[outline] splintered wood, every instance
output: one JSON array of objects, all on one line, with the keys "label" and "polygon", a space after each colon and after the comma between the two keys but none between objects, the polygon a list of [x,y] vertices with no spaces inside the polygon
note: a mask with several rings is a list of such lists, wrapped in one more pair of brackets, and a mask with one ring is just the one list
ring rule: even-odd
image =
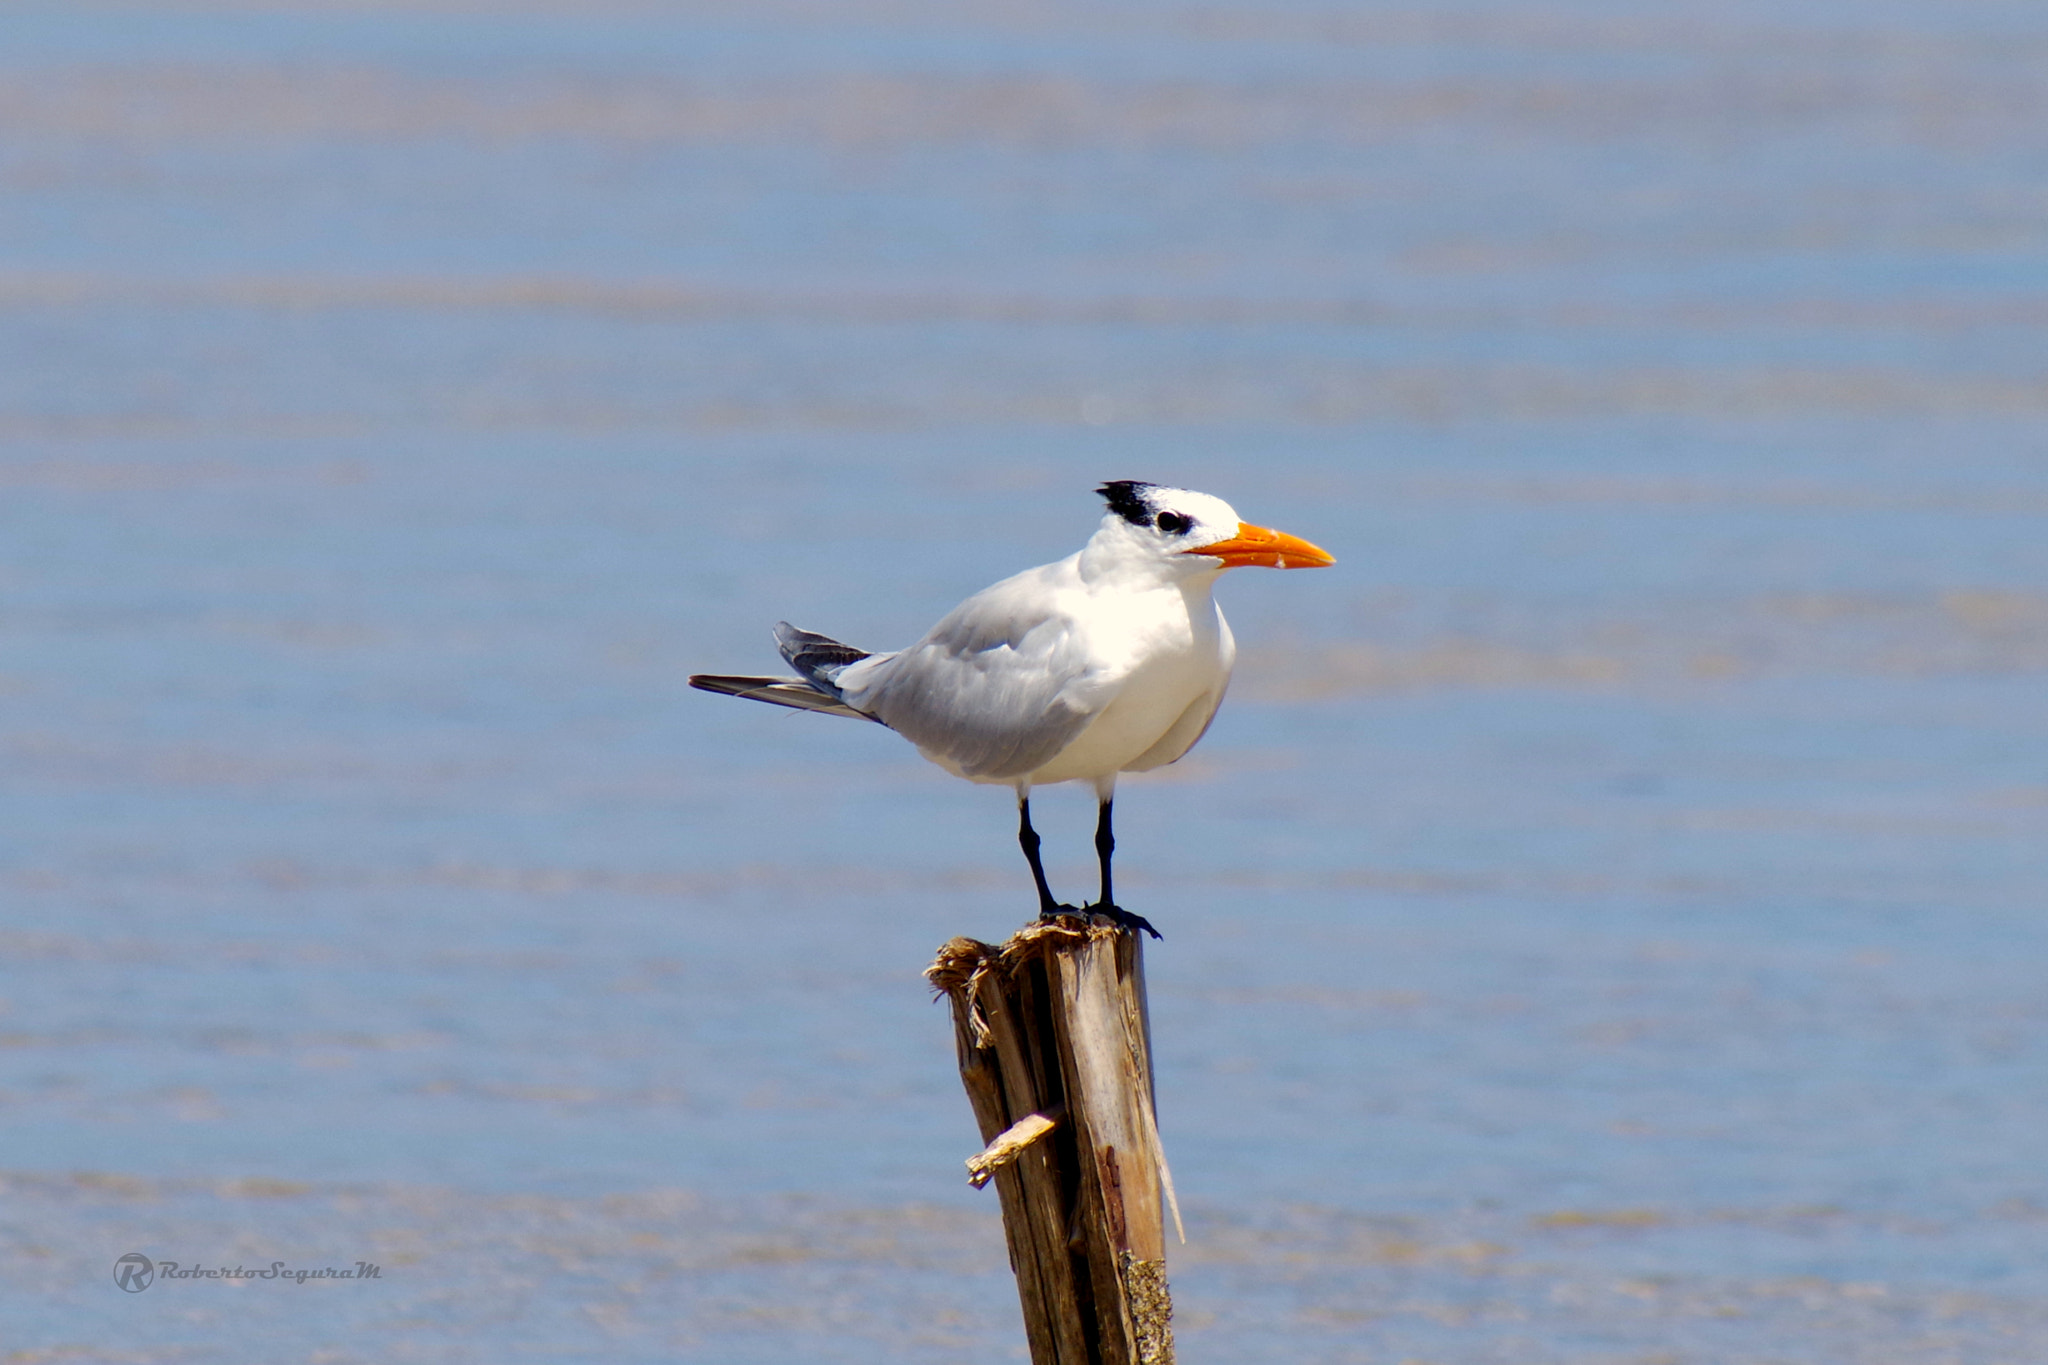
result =
[{"label": "splintered wood", "polygon": [[1142,950],[1138,937],[1101,917],[1030,924],[999,948],[970,938],[954,938],[941,949],[927,976],[951,1000],[961,1075],[986,1147],[967,1162],[974,1185],[995,1182],[1034,1365],[1172,1365],[1174,1358],[1165,1262],[1162,1198],[1180,1225],[1156,1124]]}]

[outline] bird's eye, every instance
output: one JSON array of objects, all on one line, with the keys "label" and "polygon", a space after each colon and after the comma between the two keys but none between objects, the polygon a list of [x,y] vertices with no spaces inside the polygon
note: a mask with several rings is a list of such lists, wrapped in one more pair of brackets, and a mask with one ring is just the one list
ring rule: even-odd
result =
[{"label": "bird's eye", "polygon": [[1158,529],[1169,534],[1179,534],[1185,532],[1192,524],[1191,519],[1181,514],[1168,511],[1158,513],[1155,523]]}]

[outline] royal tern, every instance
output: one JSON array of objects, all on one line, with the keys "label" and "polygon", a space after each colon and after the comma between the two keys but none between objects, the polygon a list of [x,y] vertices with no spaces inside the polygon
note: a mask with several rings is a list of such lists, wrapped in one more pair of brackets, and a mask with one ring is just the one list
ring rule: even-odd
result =
[{"label": "royal tern", "polygon": [[1203,736],[1223,697],[1236,655],[1232,634],[1211,594],[1219,575],[1233,567],[1327,567],[1333,556],[1304,540],[1243,522],[1221,498],[1127,479],[1098,488],[1109,509],[1088,544],[1068,558],[1007,578],[965,600],[910,648],[873,654],[779,622],[774,639],[799,678],[695,675],[688,682],[701,690],[878,722],[905,736],[932,762],[969,781],[1014,787],[1020,812],[1019,841],[1030,867],[1043,917],[1069,912],[1050,892],[1028,806],[1033,787],[1069,781],[1092,782],[1100,805],[1095,843],[1100,869],[1100,899],[1085,909],[1149,931],[1150,925],[1113,905],[1111,876],[1113,792],[1119,773],[1150,770],[1178,760]]}]

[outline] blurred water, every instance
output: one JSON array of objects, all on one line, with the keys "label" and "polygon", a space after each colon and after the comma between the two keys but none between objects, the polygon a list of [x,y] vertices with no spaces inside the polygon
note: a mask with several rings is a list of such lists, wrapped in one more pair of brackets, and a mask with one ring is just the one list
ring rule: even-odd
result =
[{"label": "blurred water", "polygon": [[[960,1179],[975,1135],[919,968],[955,932],[1000,937],[1031,909],[1004,794],[951,782],[885,732],[685,693],[687,671],[768,669],[780,616],[874,648],[904,643],[967,591],[1079,545],[1111,476],[1189,484],[1335,551],[1328,573],[1230,576],[1222,592],[1245,652],[1232,701],[1193,758],[1124,789],[1119,887],[1169,934],[1151,957],[1162,1110],[1191,1236],[1173,1263],[1183,1359],[1309,1362],[2037,1362],[2048,1347],[2044,950],[2048,633],[2046,16],[2017,3],[1452,5],[386,4],[11,5],[0,19],[0,1063],[6,1346],[24,1359],[910,1361],[1023,1356],[992,1200]],[[127,1250],[198,1262],[384,1265],[371,1284],[111,1286]],[[1086,886],[1088,800],[1043,802],[1058,884]]]}]

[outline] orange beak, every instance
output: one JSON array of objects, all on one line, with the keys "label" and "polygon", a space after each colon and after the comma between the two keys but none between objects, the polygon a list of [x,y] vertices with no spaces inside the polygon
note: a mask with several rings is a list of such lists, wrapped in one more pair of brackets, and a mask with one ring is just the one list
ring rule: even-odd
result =
[{"label": "orange beak", "polygon": [[1235,537],[1213,544],[1180,552],[1219,559],[1228,568],[1252,566],[1283,568],[1325,567],[1334,563],[1333,555],[1306,541],[1271,529],[1240,523]]}]

